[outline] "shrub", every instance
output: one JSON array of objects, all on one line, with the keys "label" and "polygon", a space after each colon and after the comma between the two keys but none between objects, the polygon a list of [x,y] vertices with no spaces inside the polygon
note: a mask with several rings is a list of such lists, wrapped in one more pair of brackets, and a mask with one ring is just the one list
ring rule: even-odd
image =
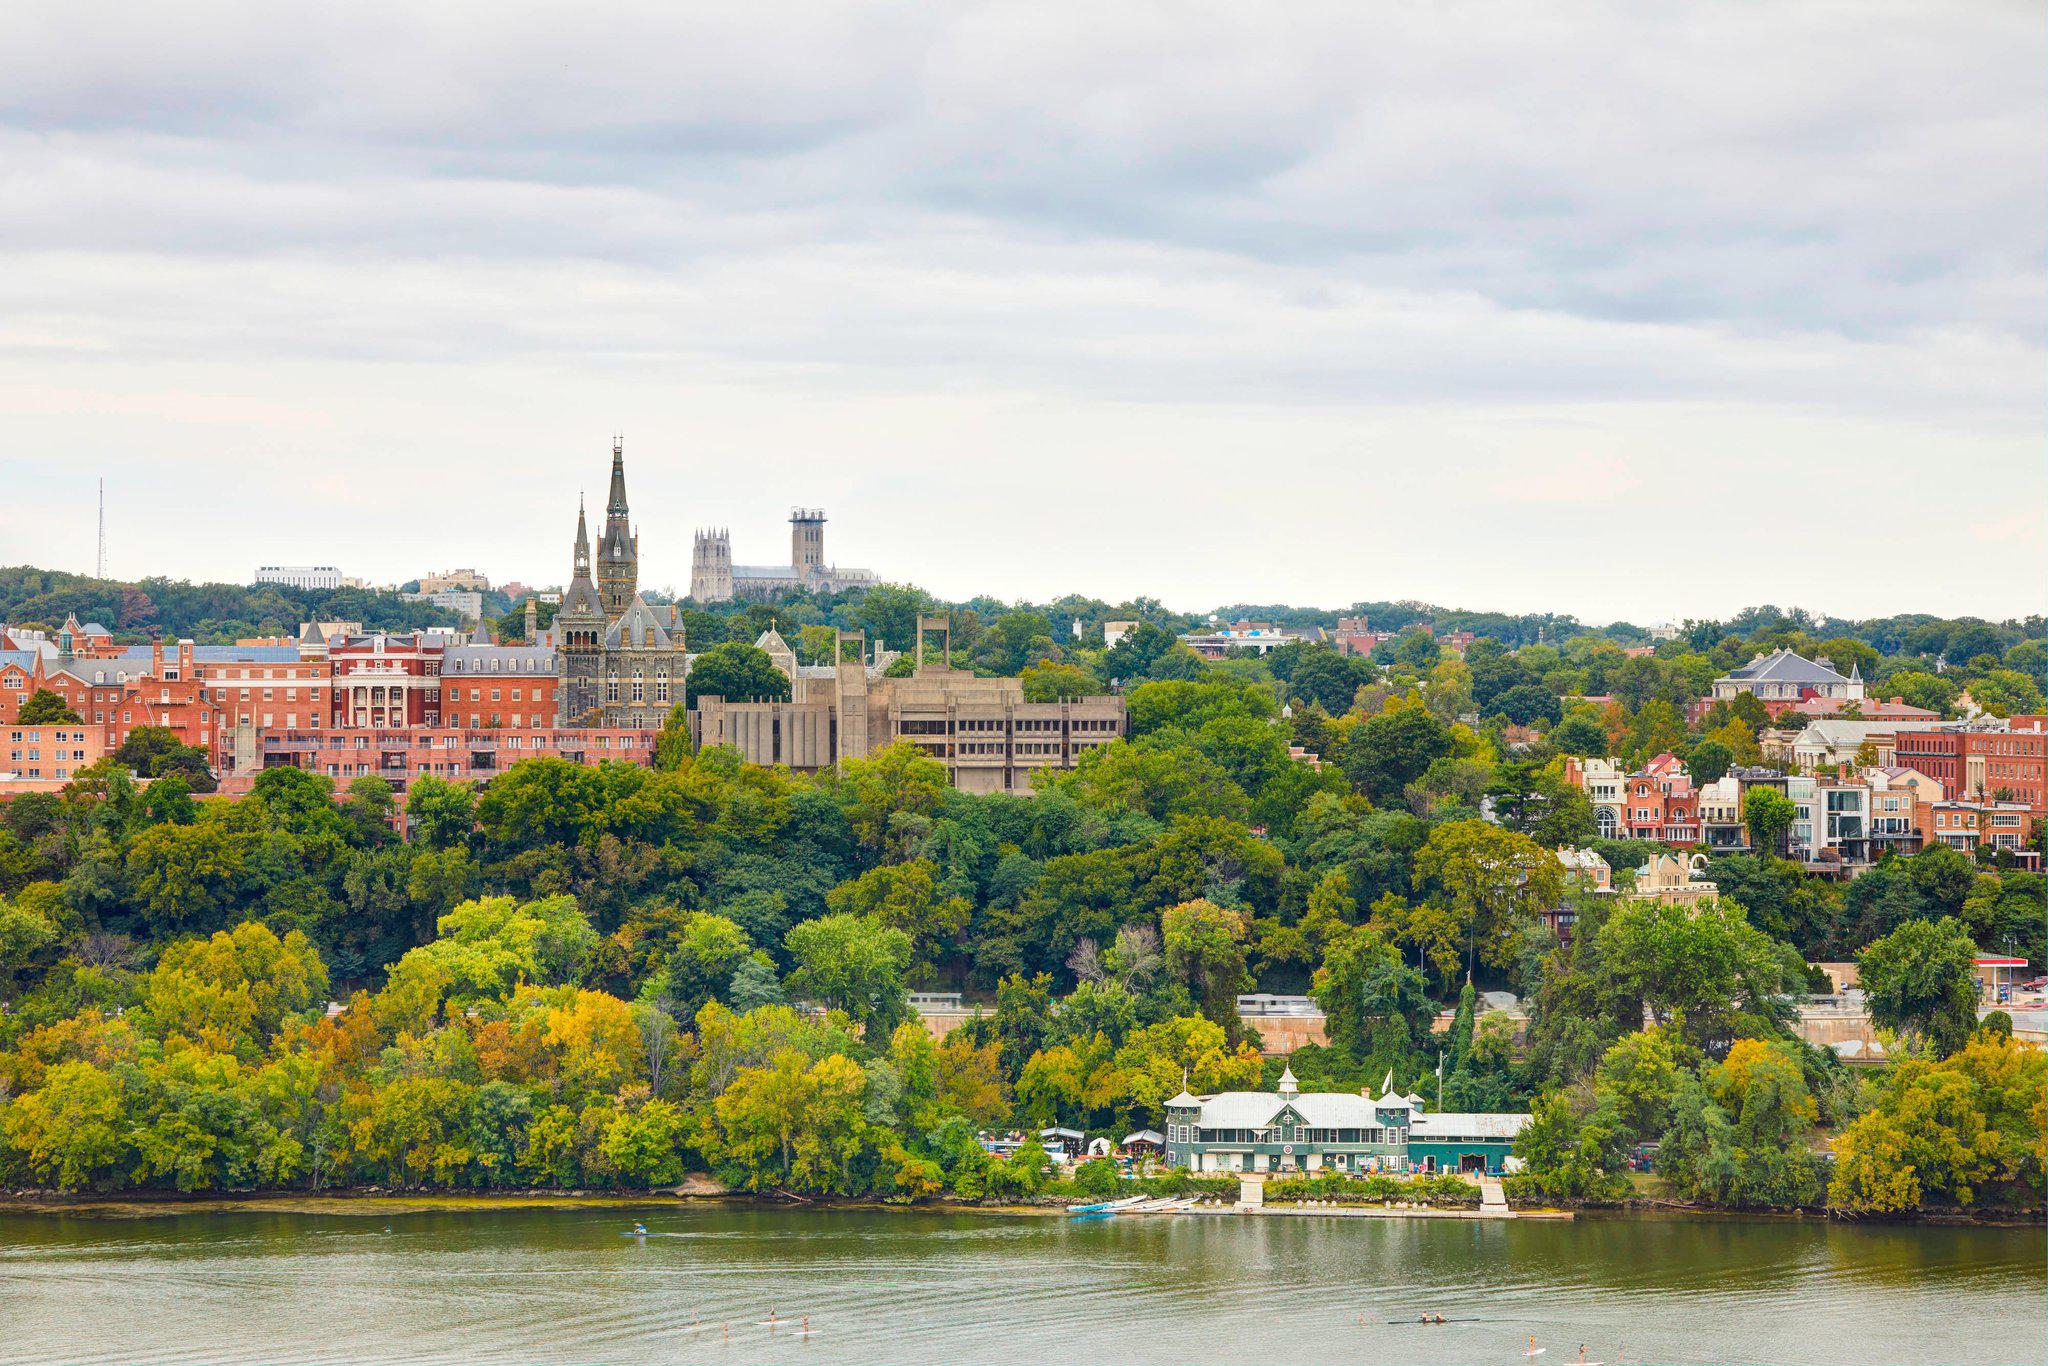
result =
[{"label": "shrub", "polygon": [[1106,1199],[1117,1191],[1121,1176],[1117,1166],[1111,1159],[1099,1157],[1081,1163],[1075,1170],[1074,1182],[1083,1194]]}]

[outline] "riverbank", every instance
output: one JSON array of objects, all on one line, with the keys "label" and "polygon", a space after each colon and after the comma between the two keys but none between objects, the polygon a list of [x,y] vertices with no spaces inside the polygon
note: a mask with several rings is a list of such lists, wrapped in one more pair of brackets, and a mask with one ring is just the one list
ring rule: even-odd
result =
[{"label": "riverbank", "polygon": [[[914,1202],[824,1197],[795,1198],[730,1190],[707,1178],[695,1178],[680,1188],[650,1192],[529,1190],[447,1193],[396,1191],[381,1187],[305,1191],[179,1192],[172,1191],[95,1193],[22,1190],[0,1192],[0,1212],[144,1219],[194,1214],[265,1212],[368,1217],[414,1214],[563,1209],[690,1209],[709,1205],[802,1211],[941,1212],[1013,1217],[1060,1217],[1081,1200],[1051,1198],[1029,1203],[992,1204],[941,1197]],[[1878,1216],[1847,1216],[1838,1211],[1734,1209],[1659,1199],[1632,1199],[1612,1202],[1555,1201],[1542,1207],[1516,1207],[1512,1217],[1528,1220],[1648,1217],[1719,1222],[1733,1220],[2000,1228],[2042,1227],[2048,1220],[2043,1211],[1918,1211]],[[1488,1217],[1476,1209],[1273,1203],[1264,1206],[1255,1216],[1481,1220]],[[1160,1212],[1233,1216],[1242,1213],[1231,1202]]]},{"label": "riverbank", "polygon": [[148,1218],[198,1214],[263,1212],[370,1217],[426,1213],[496,1212],[559,1209],[691,1209],[709,1205],[801,1211],[808,1209],[840,1211],[928,1211],[1007,1215],[1057,1216],[1066,1213],[1067,1202],[998,1205],[941,1198],[911,1204],[869,1200],[819,1198],[802,1200],[731,1191],[706,1180],[703,1188],[642,1192],[536,1190],[446,1193],[392,1191],[386,1188],[339,1189],[316,1192],[264,1191],[191,1193],[167,1192],[92,1193],[27,1191],[0,1192],[0,1213],[88,1214],[106,1217]]}]

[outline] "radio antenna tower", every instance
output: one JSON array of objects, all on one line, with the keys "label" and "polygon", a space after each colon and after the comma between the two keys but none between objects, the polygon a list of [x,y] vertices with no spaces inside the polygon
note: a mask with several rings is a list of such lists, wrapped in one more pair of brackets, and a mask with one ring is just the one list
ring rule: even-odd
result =
[{"label": "radio antenna tower", "polygon": [[105,580],[105,571],[106,534],[105,529],[105,495],[104,476],[98,479],[98,528],[95,579]]}]

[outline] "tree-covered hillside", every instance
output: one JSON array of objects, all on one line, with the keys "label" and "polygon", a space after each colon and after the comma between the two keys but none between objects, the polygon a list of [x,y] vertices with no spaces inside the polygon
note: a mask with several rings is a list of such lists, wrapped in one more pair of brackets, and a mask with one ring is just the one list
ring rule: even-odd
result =
[{"label": "tree-covered hillside", "polygon": [[124,640],[142,642],[153,632],[206,644],[225,644],[244,637],[294,634],[302,621],[360,621],[366,629],[398,630],[457,623],[453,614],[426,604],[405,602],[396,594],[353,589],[302,590],[276,585],[197,584],[158,577],[127,583],[26,566],[0,567],[0,622],[18,626],[55,628],[74,612],[81,623],[98,622]]}]

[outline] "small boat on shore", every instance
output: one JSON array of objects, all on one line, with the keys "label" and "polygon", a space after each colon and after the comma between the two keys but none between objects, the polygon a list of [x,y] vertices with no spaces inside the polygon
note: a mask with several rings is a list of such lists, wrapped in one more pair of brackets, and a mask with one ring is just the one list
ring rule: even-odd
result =
[{"label": "small boat on shore", "polygon": [[1117,1200],[1069,1208],[1070,1217],[1077,1219],[1086,1219],[1109,1218],[1124,1210],[1145,1202],[1149,1197],[1141,1195]]}]

